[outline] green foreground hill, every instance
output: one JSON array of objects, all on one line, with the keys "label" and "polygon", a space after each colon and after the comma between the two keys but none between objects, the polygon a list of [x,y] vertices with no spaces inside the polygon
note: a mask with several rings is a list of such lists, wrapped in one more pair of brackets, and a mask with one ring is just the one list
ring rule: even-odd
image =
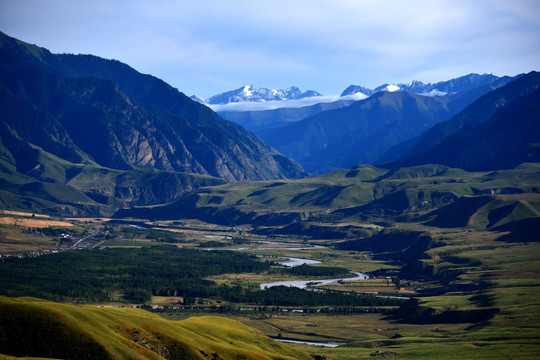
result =
[{"label": "green foreground hill", "polygon": [[61,358],[68,359],[260,359],[314,359],[310,356],[269,338],[258,331],[233,320],[214,316],[194,317],[181,321],[170,321],[141,309],[91,306],[80,306],[61,304],[30,298],[12,298],[0,297],[0,347],[3,353],[19,357]]}]

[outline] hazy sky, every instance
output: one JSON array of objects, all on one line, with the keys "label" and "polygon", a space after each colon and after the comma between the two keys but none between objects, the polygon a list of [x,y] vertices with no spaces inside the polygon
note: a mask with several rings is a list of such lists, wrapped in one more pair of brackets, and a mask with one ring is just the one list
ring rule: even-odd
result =
[{"label": "hazy sky", "polygon": [[540,0],[475,0],[427,1],[343,0],[324,1],[312,0],[261,1],[251,0],[180,1],[98,0],[0,0],[0,31],[24,41],[47,48],[55,53],[75,53],[92,54],[125,62],[141,72],[157,76],[188,95],[194,94],[205,97],[250,84],[257,87],[284,88],[295,85],[303,90],[314,89],[326,95],[340,94],[350,83],[373,88],[384,83],[409,82],[414,79],[429,82],[445,80],[474,72],[513,75],[540,69]]}]

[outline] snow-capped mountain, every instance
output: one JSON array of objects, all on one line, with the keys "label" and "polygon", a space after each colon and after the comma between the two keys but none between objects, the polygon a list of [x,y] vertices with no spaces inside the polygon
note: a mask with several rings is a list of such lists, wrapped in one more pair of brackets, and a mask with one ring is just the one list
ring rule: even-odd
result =
[{"label": "snow-capped mountain", "polygon": [[226,92],[216,95],[204,100],[204,103],[211,105],[244,102],[257,102],[283,100],[295,100],[310,97],[321,96],[321,94],[316,91],[310,90],[303,92],[297,87],[293,86],[286,89],[279,89],[255,88],[251,85],[247,85],[238,89]]},{"label": "snow-capped mountain", "polygon": [[247,85],[240,88],[215,95],[205,99],[192,95],[191,99],[208,106],[218,112],[267,110],[281,108],[291,108],[309,106],[315,104],[343,100],[361,100],[381,91],[393,92],[404,91],[426,96],[441,96],[451,93],[457,93],[493,84],[501,78],[491,74],[470,74],[457,78],[432,84],[414,80],[408,84],[398,83],[384,84],[372,89],[357,85],[350,85],[338,96],[322,96],[319,92],[311,90],[303,92],[297,87],[293,86],[286,89],[279,89],[257,88],[251,85]]},{"label": "snow-capped mountain", "polygon": [[340,96],[342,97],[345,96],[352,95],[360,93],[370,96],[374,93],[374,90],[362,86],[356,85],[351,85],[345,89]]},{"label": "snow-capped mountain", "polygon": [[359,92],[368,95],[381,91],[387,91],[391,92],[398,91],[407,91],[419,94],[437,96],[464,91],[486,85],[490,85],[500,78],[492,74],[470,74],[458,78],[440,82],[433,84],[430,83],[426,84],[420,81],[414,80],[408,84],[384,84],[372,90],[358,85],[351,85],[342,92],[341,96],[351,95]]}]

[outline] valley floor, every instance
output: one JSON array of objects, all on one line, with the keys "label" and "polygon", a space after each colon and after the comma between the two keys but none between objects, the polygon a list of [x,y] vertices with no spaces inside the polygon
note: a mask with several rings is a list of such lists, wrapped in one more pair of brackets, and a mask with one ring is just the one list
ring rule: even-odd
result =
[{"label": "valley floor", "polygon": [[[103,219],[48,219],[62,222],[57,233],[51,230],[56,227],[41,227],[37,221],[30,226],[24,222],[33,217],[27,214],[4,214],[3,219],[15,217],[18,224],[5,220],[0,227],[0,233],[9,245],[10,252],[21,257],[38,256],[46,251],[69,251],[70,247],[84,237],[90,247],[127,248],[151,246],[158,243],[154,237],[161,232],[175,235],[168,240],[180,247],[233,250],[277,260],[290,257],[314,260],[321,263],[313,266],[341,267],[353,271],[372,274],[370,279],[330,284],[324,287],[344,292],[370,293],[385,296],[411,297],[402,307],[368,307],[346,308],[327,306],[257,306],[227,302],[214,297],[193,299],[194,303],[186,305],[182,297],[155,295],[145,307],[168,320],[179,320],[203,315],[222,316],[237,320],[273,338],[339,344],[336,348],[290,343],[286,344],[303,352],[338,360],[383,357],[406,359],[531,359],[540,356],[540,281],[538,275],[540,267],[540,242],[503,241],[505,233],[478,231],[471,228],[440,228],[411,223],[396,223],[390,226],[399,231],[427,231],[439,245],[428,249],[416,263],[408,264],[385,258],[385,254],[340,249],[336,240],[308,240],[293,236],[274,238],[252,234],[249,227],[226,227],[194,221],[168,222],[129,221],[117,223]],[[268,282],[310,278],[280,274],[274,271],[218,275],[207,278],[217,283],[249,289]],[[129,304],[114,302],[107,305],[124,306]],[[415,277],[411,269],[418,270]]]}]

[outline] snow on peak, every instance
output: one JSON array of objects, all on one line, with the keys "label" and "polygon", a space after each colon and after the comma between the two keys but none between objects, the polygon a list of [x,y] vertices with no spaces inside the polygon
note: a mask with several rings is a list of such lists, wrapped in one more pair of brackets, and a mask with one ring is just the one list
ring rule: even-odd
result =
[{"label": "snow on peak", "polygon": [[251,92],[252,86],[250,85],[245,85],[242,91],[245,95],[247,97],[251,97],[252,95],[252,90]]},{"label": "snow on peak", "polygon": [[310,97],[321,96],[321,94],[315,91],[309,90],[303,93],[298,87],[294,86],[290,87],[284,90],[280,89],[255,88],[251,85],[246,85],[238,89],[222,93],[211,97],[207,99],[207,104],[223,104],[243,102],[281,101],[294,99],[298,99]]},{"label": "snow on peak", "polygon": [[392,84],[387,86],[382,90],[384,91],[393,92],[401,90],[399,89],[401,88],[397,85]]}]

